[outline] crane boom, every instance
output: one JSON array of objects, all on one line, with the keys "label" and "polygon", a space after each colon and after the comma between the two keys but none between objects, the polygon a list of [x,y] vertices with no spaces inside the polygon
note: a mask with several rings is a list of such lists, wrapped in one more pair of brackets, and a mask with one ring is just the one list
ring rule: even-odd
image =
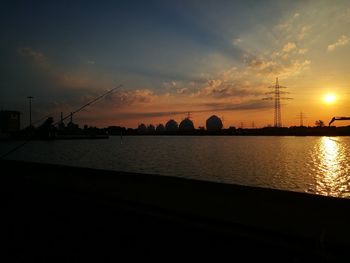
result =
[{"label": "crane boom", "polygon": [[53,124],[53,126],[57,125],[59,123],[68,118],[74,114],[80,111],[86,107],[92,104],[108,94],[113,92],[115,90],[121,87],[123,85],[120,85],[110,90],[94,99],[82,106],[76,110],[72,112],[63,118],[59,121]]},{"label": "crane boom", "polygon": [[334,121],[339,120],[350,120],[350,117],[333,117],[329,123],[329,127]]},{"label": "crane boom", "polygon": [[[63,119],[51,125],[54,126],[71,116],[76,113],[80,111],[86,107],[92,104],[102,98],[108,94],[121,87],[123,86],[121,85],[120,85],[116,87],[97,97],[79,108],[63,118]],[[5,158],[5,157],[21,148],[29,142],[32,140],[30,139],[28,139],[16,147],[7,152],[1,156],[0,155],[0,160]]]}]

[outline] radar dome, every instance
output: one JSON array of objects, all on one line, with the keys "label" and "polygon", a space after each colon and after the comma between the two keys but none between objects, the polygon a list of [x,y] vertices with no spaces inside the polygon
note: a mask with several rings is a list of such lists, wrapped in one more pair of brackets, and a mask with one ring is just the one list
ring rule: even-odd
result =
[{"label": "radar dome", "polygon": [[177,131],[178,129],[178,123],[174,120],[173,119],[169,120],[166,124],[166,131]]},{"label": "radar dome", "polygon": [[192,121],[188,118],[186,118],[182,121],[181,122],[179,126],[179,130],[182,131],[193,131],[194,129],[194,125]]},{"label": "radar dome", "polygon": [[211,117],[207,119],[206,123],[206,127],[208,131],[218,131],[222,129],[223,125],[221,119],[215,115],[212,115]]}]

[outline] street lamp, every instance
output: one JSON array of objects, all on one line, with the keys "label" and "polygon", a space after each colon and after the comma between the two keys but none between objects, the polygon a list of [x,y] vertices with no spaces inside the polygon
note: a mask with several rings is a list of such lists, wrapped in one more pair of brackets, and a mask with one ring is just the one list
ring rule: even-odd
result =
[{"label": "street lamp", "polygon": [[29,99],[29,117],[30,127],[29,125],[30,129],[32,127],[32,123],[31,108],[31,100],[34,98],[31,96],[26,97]]}]

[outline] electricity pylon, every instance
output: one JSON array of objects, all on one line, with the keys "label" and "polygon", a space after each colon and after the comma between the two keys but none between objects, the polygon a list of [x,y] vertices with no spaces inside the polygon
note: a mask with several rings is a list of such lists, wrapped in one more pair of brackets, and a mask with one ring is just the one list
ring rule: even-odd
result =
[{"label": "electricity pylon", "polygon": [[264,100],[274,100],[274,127],[282,127],[282,126],[281,105],[280,100],[293,99],[291,98],[285,97],[281,97],[281,94],[286,94],[289,92],[280,91],[281,88],[287,88],[283,86],[280,86],[279,83],[278,78],[276,78],[276,82],[274,86],[268,87],[270,88],[274,88],[274,91],[266,93],[267,94],[272,94],[275,96],[271,97],[264,98]]}]

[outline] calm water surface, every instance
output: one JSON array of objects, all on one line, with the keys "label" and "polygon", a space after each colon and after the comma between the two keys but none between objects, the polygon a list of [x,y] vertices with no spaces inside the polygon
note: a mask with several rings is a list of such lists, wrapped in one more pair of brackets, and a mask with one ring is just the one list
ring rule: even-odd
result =
[{"label": "calm water surface", "polygon": [[[130,136],[121,138],[115,137],[105,140],[32,141],[18,151],[7,157],[9,159],[16,159],[115,170],[158,174],[221,182],[281,189],[350,198],[350,137],[265,137],[261,136],[243,137],[210,136],[206,137],[182,136]],[[0,142],[0,153],[3,153],[20,142]]]}]

